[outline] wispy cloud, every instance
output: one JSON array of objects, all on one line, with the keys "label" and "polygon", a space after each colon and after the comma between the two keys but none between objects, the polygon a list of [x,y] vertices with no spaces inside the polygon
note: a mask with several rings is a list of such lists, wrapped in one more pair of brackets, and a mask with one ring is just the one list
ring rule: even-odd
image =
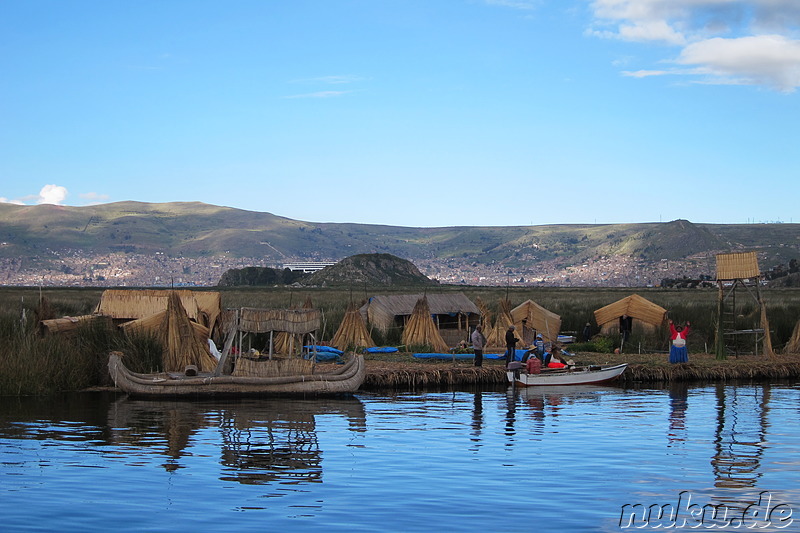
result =
[{"label": "wispy cloud", "polygon": [[622,71],[622,75],[630,77],[641,78],[666,75],[670,73],[669,71],[661,70],[639,70],[637,71]]},{"label": "wispy cloud", "polygon": [[[796,37],[800,31],[800,2],[796,0],[593,0],[590,5],[595,18],[588,33],[597,37],[622,39],[627,41],[659,43],[680,49],[670,61],[693,68],[687,70],[662,71],[665,73],[698,76],[699,83],[735,84],[765,86],[784,92],[794,92],[800,85],[800,41]],[[644,77],[655,71],[644,69],[640,71],[624,71],[625,76]]]},{"label": "wispy cloud", "polygon": [[319,83],[331,85],[347,84],[360,82],[365,80],[365,78],[361,76],[351,75],[328,75],[330,76],[325,76],[306,78],[294,80],[294,83]]},{"label": "wispy cloud", "polygon": [[4,197],[0,197],[0,203],[5,203],[19,205],[26,205],[20,200],[9,199]]},{"label": "wispy cloud", "polygon": [[102,194],[94,192],[90,192],[86,193],[82,193],[78,196],[83,199],[88,201],[89,205],[97,204],[105,202],[111,198],[106,194]]},{"label": "wispy cloud", "polygon": [[[328,75],[323,76],[304,78],[294,80],[290,83],[300,84],[333,86],[338,85],[352,84],[364,81],[366,78],[354,75]],[[341,97],[342,96],[354,92],[354,90],[321,90],[304,93],[285,96],[283,98],[292,99],[313,98],[320,99]]]},{"label": "wispy cloud", "polygon": [[486,4],[525,10],[532,10],[537,8],[540,4],[540,0],[485,0]]},{"label": "wispy cloud", "polygon": [[290,99],[301,98],[333,98],[338,97],[352,92],[354,91],[317,91],[317,92],[301,94],[285,96],[284,98]]}]

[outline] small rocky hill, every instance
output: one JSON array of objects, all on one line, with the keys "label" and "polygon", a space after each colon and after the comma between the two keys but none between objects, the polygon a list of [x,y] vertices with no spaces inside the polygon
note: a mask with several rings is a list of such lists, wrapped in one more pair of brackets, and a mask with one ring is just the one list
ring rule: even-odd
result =
[{"label": "small rocky hill", "polygon": [[325,268],[313,274],[301,282],[305,285],[330,286],[359,284],[378,285],[397,285],[401,286],[422,285],[434,285],[438,283],[421,273],[417,267],[409,261],[390,254],[360,254],[345,258],[336,264]]}]

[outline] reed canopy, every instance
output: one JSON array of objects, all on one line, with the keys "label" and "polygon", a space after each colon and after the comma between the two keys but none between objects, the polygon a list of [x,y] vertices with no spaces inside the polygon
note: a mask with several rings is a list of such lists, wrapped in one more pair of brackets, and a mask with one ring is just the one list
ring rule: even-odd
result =
[{"label": "reed canopy", "polygon": [[603,333],[608,333],[619,327],[619,318],[626,315],[632,318],[635,324],[639,324],[648,329],[654,329],[660,327],[666,319],[667,310],[656,304],[636,294],[629,296],[594,311],[595,320]]},{"label": "reed canopy", "polygon": [[757,254],[754,252],[743,252],[741,253],[719,254],[716,257],[716,277],[717,281],[730,281],[740,279],[748,279],[760,277],[760,272],[757,259]]}]

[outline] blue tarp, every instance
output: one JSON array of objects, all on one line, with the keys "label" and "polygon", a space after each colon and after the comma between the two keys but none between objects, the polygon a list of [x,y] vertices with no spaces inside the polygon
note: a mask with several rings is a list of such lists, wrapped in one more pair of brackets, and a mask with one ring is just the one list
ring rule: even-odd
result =
[{"label": "blue tarp", "polygon": [[366,353],[395,353],[399,350],[395,347],[373,347],[371,348],[367,348],[363,351]]},{"label": "blue tarp", "polygon": [[[505,352],[498,354],[492,353],[484,354],[484,359],[505,359]],[[524,355],[528,350],[524,349],[515,349],[515,355],[514,360],[521,361]]]},{"label": "blue tarp", "polygon": [[312,352],[315,350],[318,352],[325,352],[337,354],[341,356],[344,352],[333,347],[323,346],[308,345],[303,347],[310,352]]}]

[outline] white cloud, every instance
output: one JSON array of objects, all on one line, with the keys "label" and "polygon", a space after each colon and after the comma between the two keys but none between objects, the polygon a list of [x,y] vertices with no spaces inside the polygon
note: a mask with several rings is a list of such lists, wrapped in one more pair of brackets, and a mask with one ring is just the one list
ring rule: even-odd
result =
[{"label": "white cloud", "polygon": [[711,76],[723,80],[732,80],[749,85],[766,85],[785,92],[793,92],[800,84],[800,41],[788,39],[779,35],[764,35],[732,39],[715,38],[691,44],[684,48],[677,62],[682,64],[701,67]]},{"label": "white cloud", "polygon": [[36,203],[39,204],[49,204],[62,205],[62,202],[66,199],[68,192],[65,187],[52,184],[44,185],[39,193],[39,197]]},{"label": "white cloud", "polygon": [[[593,0],[590,5],[596,18],[588,33],[597,37],[614,38],[634,42],[656,42],[681,49],[677,55],[676,63],[693,67],[687,70],[675,70],[668,73],[689,76],[701,75],[703,83],[762,85],[785,92],[793,92],[800,84],[800,10],[800,0]],[[655,70],[625,71],[625,76],[644,77]]]}]

